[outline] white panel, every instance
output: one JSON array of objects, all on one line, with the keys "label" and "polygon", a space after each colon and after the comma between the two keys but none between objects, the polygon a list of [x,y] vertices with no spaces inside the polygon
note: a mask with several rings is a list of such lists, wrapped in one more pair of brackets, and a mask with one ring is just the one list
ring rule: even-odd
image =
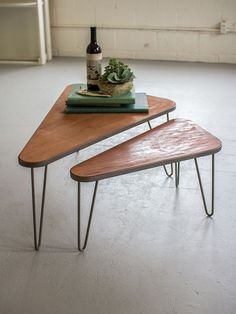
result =
[{"label": "white panel", "polygon": [[218,1],[214,0],[200,0],[199,5],[196,16],[197,16],[197,21],[195,18],[196,23],[195,26],[206,27],[215,27],[219,24],[222,19],[222,2],[219,0]]},{"label": "white panel", "polygon": [[97,40],[99,44],[102,48],[103,52],[105,50],[113,50],[115,49],[116,37],[116,31],[111,29],[98,29],[97,33]]},{"label": "white panel", "polygon": [[179,4],[174,3],[174,0],[158,0],[157,16],[158,26],[169,27],[173,27],[177,25],[177,6],[181,5],[178,3]]},{"label": "white panel", "polygon": [[131,51],[119,50],[115,49],[117,50],[110,50],[104,51],[103,56],[107,58],[115,58],[130,59],[134,59],[135,57],[135,53]]},{"label": "white panel", "polygon": [[189,26],[190,27],[208,27],[206,28],[215,27],[221,20],[221,2],[213,0],[201,0],[195,1],[185,0],[181,0],[181,4],[178,6],[176,6],[177,18],[177,25],[185,27]]},{"label": "white panel", "polygon": [[197,61],[202,62],[217,63],[219,62],[219,57],[217,55],[207,54],[200,54]]},{"label": "white panel", "polygon": [[128,0],[130,1],[124,0],[111,1],[105,0],[100,0],[96,2],[96,23],[99,25],[116,25],[121,26],[119,25],[128,26],[134,26],[135,24],[135,12],[134,7],[135,9],[136,1],[134,0]]},{"label": "white panel", "polygon": [[76,44],[79,54],[79,56],[85,56],[86,54],[86,50],[88,43],[89,45],[90,39],[90,30],[88,29],[84,29],[85,28],[81,29],[76,29],[75,35],[76,37]]},{"label": "white panel", "polygon": [[96,4],[99,4],[100,1],[92,0],[75,0],[75,7],[73,15],[74,15],[74,20],[75,20],[77,24],[78,22],[83,25],[83,24],[88,25],[95,25],[96,23]]},{"label": "white panel", "polygon": [[236,55],[234,54],[235,55],[231,54],[233,55],[228,54],[230,55],[219,55],[219,62],[222,63],[236,63]]},{"label": "white panel", "polygon": [[231,23],[235,23],[235,27],[236,25],[236,0],[221,0],[222,7],[221,5],[222,10],[222,14],[221,16],[222,20],[225,20]]},{"label": "white panel", "polygon": [[149,0],[148,6],[146,1],[137,1],[134,7],[135,12],[136,16],[136,25],[141,26],[145,25],[146,26],[156,26],[161,25],[160,20],[160,14],[158,6],[158,1],[156,0]]},{"label": "white panel", "polygon": [[236,36],[235,34],[215,35],[205,34],[201,34],[200,37],[200,53],[206,54],[207,53],[212,54],[223,55],[231,55],[235,54],[236,56],[236,41],[235,43]]},{"label": "white panel", "polygon": [[77,32],[74,28],[73,30],[69,29],[57,29],[52,32],[52,37],[53,53],[54,55],[65,56],[79,56],[78,40],[77,36]]},{"label": "white panel", "polygon": [[134,51],[147,51],[147,52],[156,50],[156,32],[154,31],[149,31],[127,30],[117,30],[116,35],[116,48],[121,50]]},{"label": "white panel", "polygon": [[183,32],[159,32],[157,36],[157,50],[158,52],[163,54],[166,52],[170,51],[173,53],[180,54],[181,52],[185,54],[198,53],[199,49],[199,34],[197,33]]},{"label": "white panel", "polygon": [[79,23],[80,25],[85,24],[94,24],[95,22],[95,6],[94,1],[88,0],[90,1],[84,0],[53,0],[50,5],[52,18],[53,23],[70,24],[77,24]]},{"label": "white panel", "polygon": [[73,24],[73,22],[78,22],[78,21],[75,17],[75,0],[54,0],[52,4],[51,2],[51,9],[53,4],[53,21],[57,23],[69,24]]},{"label": "white panel", "polygon": [[25,60],[34,60],[39,56],[38,47],[37,16],[35,8],[17,9],[19,8],[0,8],[0,59]]},{"label": "white panel", "polygon": [[152,52],[146,52],[140,51],[136,51],[134,54],[135,59],[152,60],[158,59],[158,53],[156,51]]}]

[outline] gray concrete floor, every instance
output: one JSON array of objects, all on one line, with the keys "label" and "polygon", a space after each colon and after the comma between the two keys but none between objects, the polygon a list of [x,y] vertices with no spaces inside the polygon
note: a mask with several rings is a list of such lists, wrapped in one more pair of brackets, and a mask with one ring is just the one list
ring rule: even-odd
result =
[{"label": "gray concrete floor", "polygon": [[[147,130],[147,125],[143,125],[95,145],[90,148],[56,162],[49,167],[49,172],[42,248],[37,254],[33,249],[33,238],[29,170],[18,165],[16,157],[66,85],[85,80],[85,64],[83,59],[69,58],[57,58],[44,66],[0,65],[0,145],[1,149],[0,166],[0,207],[0,314],[26,314],[74,314],[138,314],[232,314],[236,312],[236,248],[235,244],[236,228],[236,198],[235,194],[236,176],[235,168],[236,142],[236,65],[178,63],[172,62],[129,61],[136,75],[136,90],[175,100],[178,108],[170,117],[185,117],[193,120],[220,138],[223,143],[223,149],[216,157],[216,212],[213,220],[205,217],[193,161],[182,162],[180,186],[176,191],[173,179],[167,179],[162,168],[154,169],[102,181],[100,185],[88,247],[85,253],[79,254],[76,250],[76,183],[70,179],[69,170],[74,164],[128,138]],[[208,199],[210,195],[210,157],[199,160]],[[83,207],[87,206],[93,189],[93,184],[83,184]],[[41,183],[43,169],[37,169],[37,182]],[[154,120],[153,125],[163,122],[163,118]]]}]

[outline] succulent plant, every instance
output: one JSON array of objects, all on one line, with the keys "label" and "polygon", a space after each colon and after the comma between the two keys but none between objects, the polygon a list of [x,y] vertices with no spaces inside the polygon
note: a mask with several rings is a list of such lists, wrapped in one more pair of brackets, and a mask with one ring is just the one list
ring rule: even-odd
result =
[{"label": "succulent plant", "polygon": [[127,82],[132,81],[135,77],[129,66],[118,60],[114,58],[113,58],[109,60],[109,64],[105,67],[105,70],[103,74],[101,75],[100,80],[104,82],[115,84],[121,84]]}]

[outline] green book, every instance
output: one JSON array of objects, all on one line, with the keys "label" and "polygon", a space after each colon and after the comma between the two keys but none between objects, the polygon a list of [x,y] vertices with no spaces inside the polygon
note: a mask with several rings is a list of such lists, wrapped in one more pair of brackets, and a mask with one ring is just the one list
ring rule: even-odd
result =
[{"label": "green book", "polygon": [[87,107],[86,106],[82,107],[71,106],[67,105],[65,109],[65,113],[136,113],[148,113],[148,102],[147,97],[145,93],[135,93],[135,103],[133,104],[123,104],[119,107],[100,107],[96,106],[92,107],[91,106]]},{"label": "green book", "polygon": [[72,87],[71,92],[70,92],[66,101],[66,105],[69,106],[93,105],[96,106],[96,105],[103,106],[108,106],[126,104],[134,104],[135,102],[135,94],[134,89],[127,93],[118,96],[106,97],[85,96],[77,93],[80,87],[83,89],[87,88],[86,84],[73,84]]}]

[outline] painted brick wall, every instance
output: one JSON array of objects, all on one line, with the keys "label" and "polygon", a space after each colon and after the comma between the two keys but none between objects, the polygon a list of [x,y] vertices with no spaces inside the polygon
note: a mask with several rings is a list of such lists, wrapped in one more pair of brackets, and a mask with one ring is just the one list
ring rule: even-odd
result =
[{"label": "painted brick wall", "polygon": [[[236,63],[236,0],[148,0],[144,1],[132,0],[50,0],[53,54],[59,56],[85,56],[86,47],[89,41],[89,26],[98,25],[98,41],[102,48],[105,57],[133,58],[138,59],[171,60]],[[227,23],[227,34],[221,34],[219,30],[220,24],[224,19]]]}]

